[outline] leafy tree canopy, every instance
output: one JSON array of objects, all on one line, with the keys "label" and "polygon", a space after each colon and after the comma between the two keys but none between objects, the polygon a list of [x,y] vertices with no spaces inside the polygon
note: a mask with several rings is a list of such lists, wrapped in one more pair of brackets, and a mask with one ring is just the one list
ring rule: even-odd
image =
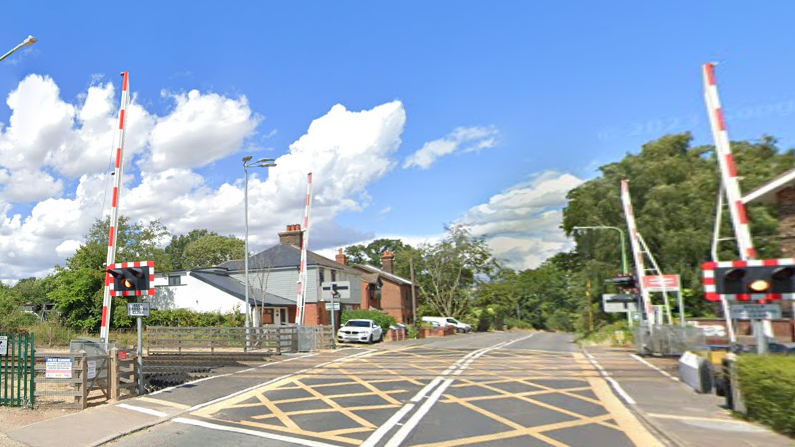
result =
[{"label": "leafy tree canopy", "polygon": [[187,244],[182,254],[182,266],[186,269],[208,267],[217,265],[227,261],[244,258],[245,249],[245,242],[237,237],[231,236],[221,236],[214,234],[209,234]]}]

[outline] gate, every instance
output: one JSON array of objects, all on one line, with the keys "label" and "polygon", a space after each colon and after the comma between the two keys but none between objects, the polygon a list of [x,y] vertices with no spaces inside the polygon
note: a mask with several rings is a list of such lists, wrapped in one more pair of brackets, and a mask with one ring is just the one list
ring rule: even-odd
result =
[{"label": "gate", "polygon": [[24,333],[14,333],[10,334],[0,333],[0,406],[11,406],[15,407],[24,406],[32,407],[34,402],[34,342],[32,334]]}]

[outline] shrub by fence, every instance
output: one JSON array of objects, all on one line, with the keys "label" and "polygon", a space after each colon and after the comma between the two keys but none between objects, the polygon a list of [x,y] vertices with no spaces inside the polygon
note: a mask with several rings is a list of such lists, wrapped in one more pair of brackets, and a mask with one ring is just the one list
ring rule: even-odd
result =
[{"label": "shrub by fence", "polygon": [[747,354],[738,357],[738,364],[740,388],[747,410],[747,416],[752,419],[763,423],[788,436],[795,436],[795,357],[788,357],[772,355],[760,356]]}]

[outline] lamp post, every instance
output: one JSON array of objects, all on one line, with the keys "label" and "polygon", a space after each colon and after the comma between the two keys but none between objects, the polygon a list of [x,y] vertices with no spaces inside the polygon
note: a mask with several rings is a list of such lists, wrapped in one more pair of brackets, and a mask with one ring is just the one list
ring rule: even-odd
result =
[{"label": "lamp post", "polygon": [[275,167],[274,159],[262,158],[250,163],[252,156],[247,156],[242,159],[244,170],[244,199],[245,221],[245,249],[244,258],[245,290],[245,306],[246,314],[245,319],[246,347],[250,349],[250,328],[251,326],[250,319],[249,284],[249,271],[248,260],[249,256],[248,239],[248,198],[247,171],[249,167]]},{"label": "lamp post", "polygon": [[628,266],[627,253],[625,240],[624,233],[622,229],[618,227],[608,226],[575,226],[572,230],[589,230],[606,229],[610,229],[618,231],[620,236],[621,251],[622,267],[622,271],[625,275],[629,273]]},{"label": "lamp post", "polygon": [[4,54],[4,55],[0,57],[0,61],[1,61],[8,57],[16,51],[25,46],[30,46],[38,40],[36,38],[32,36],[28,36],[24,41],[11,50]]}]

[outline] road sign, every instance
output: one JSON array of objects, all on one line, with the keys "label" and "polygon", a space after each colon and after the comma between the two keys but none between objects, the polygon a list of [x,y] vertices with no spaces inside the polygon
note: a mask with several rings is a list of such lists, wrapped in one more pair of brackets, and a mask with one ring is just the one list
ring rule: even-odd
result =
[{"label": "road sign", "polygon": [[650,292],[672,292],[678,290],[680,287],[679,275],[669,274],[664,275],[648,275],[643,277],[643,287]]},{"label": "road sign", "polygon": [[638,296],[629,294],[602,294],[604,312],[609,313],[618,313],[637,312],[637,304]]},{"label": "road sign", "polygon": [[7,355],[8,341],[8,336],[0,336],[0,356],[4,356]]},{"label": "road sign", "polygon": [[128,316],[133,317],[148,317],[150,314],[150,303],[146,302],[140,303],[127,303],[127,312]]},{"label": "road sign", "polygon": [[322,299],[325,300],[330,301],[332,298],[332,290],[335,290],[339,294],[333,298],[336,299],[346,299],[350,298],[350,281],[339,281],[337,282],[324,282],[321,284],[322,290]]},{"label": "road sign", "polygon": [[743,320],[753,320],[776,319],[782,318],[781,306],[777,304],[731,304],[730,309],[732,319]]},{"label": "road sign", "polygon": [[[340,303],[338,302],[334,302],[333,305],[333,310],[338,311],[340,310]],[[332,310],[332,303],[325,303],[325,309],[328,310]]]}]

